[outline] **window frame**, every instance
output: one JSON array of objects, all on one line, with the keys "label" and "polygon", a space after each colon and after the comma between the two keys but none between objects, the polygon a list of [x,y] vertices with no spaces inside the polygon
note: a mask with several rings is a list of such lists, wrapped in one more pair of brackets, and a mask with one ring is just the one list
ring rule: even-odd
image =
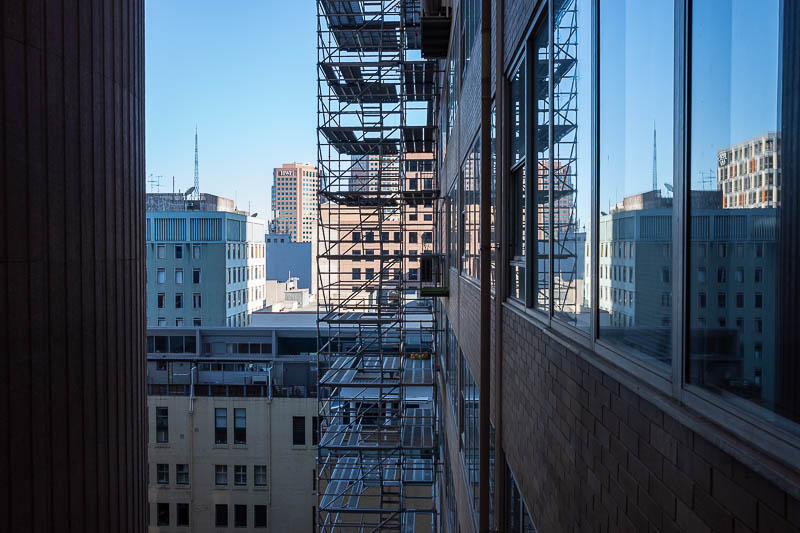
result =
[{"label": "window frame", "polygon": [[[529,307],[531,287],[531,246],[526,245],[526,297],[524,303],[510,296],[511,282],[507,281],[503,304],[529,321],[558,335],[573,349],[583,354],[601,369],[614,375],[629,374],[649,385],[658,394],[662,394],[678,402],[678,407],[700,415],[704,419],[725,426],[748,446],[752,446],[800,472],[800,425],[769,410],[750,403],[722,398],[687,381],[685,374],[688,368],[690,319],[683,303],[691,301],[690,282],[700,284],[693,279],[689,257],[691,215],[686,191],[690,191],[691,73],[691,56],[690,0],[674,0],[674,75],[672,159],[676,178],[673,183],[672,244],[673,249],[671,274],[673,299],[682,305],[672,305],[672,361],[669,367],[659,368],[618,347],[606,344],[599,336],[600,257],[599,224],[593,223],[586,239],[592,254],[586,264],[592,276],[591,296],[592,302],[590,331],[581,330],[553,316],[552,304],[546,314]],[[592,105],[591,128],[591,214],[593,222],[599,216],[599,131],[600,75],[599,69],[600,37],[598,2],[594,0],[591,4],[593,45],[591,72],[593,83],[590,96]],[[502,135],[504,139],[502,177],[507,185],[503,201],[509,213],[510,176],[525,164],[527,188],[529,193],[532,174],[530,170],[531,148],[530,128],[533,123],[529,94],[530,76],[526,76],[525,93],[525,157],[511,166],[511,121],[506,119]],[[523,57],[531,57],[531,43],[544,21],[552,34],[552,4],[543,2],[532,18],[531,24],[505,74],[503,81],[506,95],[510,95],[511,80]],[[501,229],[506,247],[511,237],[510,215]],[[765,279],[757,264],[751,280],[755,289]],[[510,252],[504,259],[504,273],[510,277]],[[764,258],[763,249],[757,245],[753,254],[758,261]],[[714,285],[714,272],[706,271],[706,284]],[[526,227],[531,228],[531,209],[526,209]],[[499,111],[510,117],[510,105],[504,104]],[[530,241],[531,231],[526,231],[526,241]],[[709,257],[719,252],[707,251]],[[532,195],[526,194],[527,203]]]}]

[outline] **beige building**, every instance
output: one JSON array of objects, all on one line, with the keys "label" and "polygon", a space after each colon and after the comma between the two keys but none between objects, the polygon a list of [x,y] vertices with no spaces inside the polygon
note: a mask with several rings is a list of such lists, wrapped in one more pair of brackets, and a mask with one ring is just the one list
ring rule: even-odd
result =
[{"label": "beige building", "polygon": [[776,132],[769,132],[744,142],[726,148],[718,152],[717,185],[723,193],[723,208],[757,208],[780,207],[781,180],[780,163],[780,139]]},{"label": "beige building", "polygon": [[[388,290],[397,285],[401,275],[405,276],[406,286],[411,282],[421,281],[423,274],[422,256],[433,252],[434,209],[428,198],[433,187],[432,154],[407,154],[405,162],[406,167],[404,175],[406,182],[404,192],[411,200],[398,207],[396,213],[375,209],[372,213],[357,205],[347,205],[324,203],[320,208],[319,246],[328,254],[332,253],[338,260],[319,265],[322,285],[337,285],[339,292],[327,290],[328,297],[358,299],[364,303],[354,307],[368,306],[372,296],[361,289],[366,286],[374,288],[375,284],[372,280],[379,277]],[[350,189],[355,198],[361,190],[351,182]]]},{"label": "beige building", "polygon": [[270,228],[272,233],[283,233],[290,234],[294,242],[311,242],[315,231],[318,213],[318,206],[317,195],[319,180],[317,168],[310,164],[286,163],[279,168],[275,168],[273,174],[272,200],[273,218]]},{"label": "beige building", "polygon": [[177,328],[166,331],[162,328],[148,330],[148,499],[150,511],[149,532],[192,532],[250,531],[301,532],[313,531],[316,500],[315,470],[317,435],[316,363],[308,351],[316,341],[316,331],[303,320],[295,327],[284,319],[284,328],[242,328],[233,330]]}]

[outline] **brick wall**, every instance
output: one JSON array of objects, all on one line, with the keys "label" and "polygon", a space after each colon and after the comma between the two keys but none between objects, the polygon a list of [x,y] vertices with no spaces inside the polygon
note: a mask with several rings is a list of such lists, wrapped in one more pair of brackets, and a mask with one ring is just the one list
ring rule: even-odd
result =
[{"label": "brick wall", "polygon": [[[797,531],[800,526],[800,502],[636,392],[640,383],[622,384],[569,348],[565,342],[539,328],[524,313],[508,307],[503,310],[503,448],[539,531],[737,531],[748,532]],[[451,275],[451,296],[445,304],[474,377],[479,380],[477,286]],[[451,448],[451,463],[458,465],[458,451]],[[471,519],[460,524],[464,531],[472,531]],[[458,435],[454,427],[447,432]]]}]

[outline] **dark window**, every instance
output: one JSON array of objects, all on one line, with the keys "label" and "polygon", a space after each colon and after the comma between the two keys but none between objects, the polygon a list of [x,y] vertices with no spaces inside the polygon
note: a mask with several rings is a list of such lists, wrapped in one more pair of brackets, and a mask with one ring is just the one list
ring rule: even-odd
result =
[{"label": "dark window", "polygon": [[319,417],[313,415],[312,420],[312,445],[318,445],[319,439]]},{"label": "dark window", "polygon": [[169,503],[157,503],[157,525],[162,526],[169,526]]},{"label": "dark window", "polygon": [[215,504],[215,523],[216,527],[228,527],[228,508],[227,504]]},{"label": "dark window", "polygon": [[168,443],[168,407],[156,407],[156,443]]},{"label": "dark window", "polygon": [[183,293],[176,293],[175,298],[175,308],[177,309],[181,309],[184,307],[183,298]]},{"label": "dark window", "polygon": [[192,282],[195,284],[199,284],[201,281],[201,270],[198,268],[194,268],[192,274]]},{"label": "dark window", "polygon": [[169,464],[157,464],[157,484],[169,484]]},{"label": "dark window", "polygon": [[227,408],[215,408],[215,444],[227,444]]},{"label": "dark window", "polygon": [[305,417],[299,416],[294,416],[293,419],[293,445],[305,445]]},{"label": "dark window", "polygon": [[417,243],[418,241],[418,233],[416,232],[409,232],[409,243]]},{"label": "dark window", "polygon": [[176,508],[177,509],[176,524],[178,526],[190,526],[189,517],[189,504],[185,503],[177,503]]},{"label": "dark window", "polygon": [[234,527],[241,528],[247,528],[247,505],[236,504],[234,507]]},{"label": "dark window", "polygon": [[182,259],[183,257],[183,249],[182,245],[175,245],[175,259]]},{"label": "dark window", "polygon": [[246,444],[246,408],[234,408],[234,444]]},{"label": "dark window", "polygon": [[254,505],[254,527],[259,528],[267,528],[267,505]]}]

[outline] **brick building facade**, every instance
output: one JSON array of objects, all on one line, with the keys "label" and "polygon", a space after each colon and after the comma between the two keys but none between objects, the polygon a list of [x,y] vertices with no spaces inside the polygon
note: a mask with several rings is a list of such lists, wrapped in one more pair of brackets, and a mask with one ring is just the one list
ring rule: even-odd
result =
[{"label": "brick building facade", "polygon": [[[691,306],[686,303],[697,285],[686,255],[671,252],[684,246],[700,261],[686,211],[680,206],[668,215],[673,222],[666,262],[670,265],[670,317],[656,333],[667,338],[663,368],[610,337],[630,334],[611,329],[596,307],[598,287],[586,286],[589,321],[583,326],[564,309],[539,308],[535,289],[528,298],[512,298],[508,251],[514,212],[510,197],[510,176],[517,170],[510,152],[515,133],[515,103],[509,85],[516,68],[533,52],[543,28],[555,27],[550,39],[557,40],[569,9],[577,13],[578,42],[592,48],[594,58],[604,57],[604,30],[596,20],[608,20],[595,2],[579,0],[557,2],[506,0],[492,3],[491,91],[496,122],[496,174],[490,177],[496,196],[495,212],[497,267],[492,284],[490,321],[481,322],[479,278],[451,259],[462,254],[464,226],[447,212],[459,206],[440,205],[439,221],[450,221],[445,231],[437,232],[437,251],[449,255],[449,297],[440,300],[444,329],[440,338],[440,439],[443,474],[440,478],[442,531],[478,531],[480,509],[489,509],[491,531],[797,531],[800,527],[800,445],[791,393],[769,403],[741,392],[753,383],[713,385],[695,382],[683,372],[698,361],[696,342],[705,341],[704,350],[728,364],[738,356],[721,342],[710,347],[708,340],[736,336],[734,328],[693,328]],[[464,42],[480,2],[461,0],[452,7],[449,56],[440,62],[442,72],[438,115],[443,136],[439,164],[439,188],[444,193],[462,186],[464,164],[481,129],[481,34]],[[466,443],[472,427],[463,378],[480,385],[482,372],[491,372],[488,399],[492,439],[488,452],[492,480],[488,505],[481,506]],[[575,139],[592,141],[585,165],[578,163],[576,187],[592,193],[573,200],[590,213],[584,248],[586,272],[599,272],[599,254],[588,250],[600,244],[598,223],[606,210],[606,182],[596,132]],[[787,68],[787,56],[797,52],[796,31],[800,9],[786,5],[770,15],[782,29],[769,37],[778,48],[783,47],[783,80],[797,76],[797,68]],[[661,16],[672,37],[677,68],[667,63],[663,69],[680,72],[692,51],[700,62],[702,53],[684,46],[676,36],[686,31],[688,7],[676,1],[673,20]],[[785,149],[798,138],[788,118],[797,103],[784,100],[775,127],[763,131],[779,131]],[[679,73],[668,92],[676,126],[689,120]],[[700,187],[699,163],[683,181],[674,173],[675,205]],[[778,383],[799,378],[782,347],[762,356],[777,360]],[[602,132],[592,100],[598,97],[595,83],[582,95],[587,119],[582,129]],[[480,332],[491,332],[490,368],[481,368]],[[582,65],[583,78],[603,81],[602,61]],[[661,142],[672,142],[668,157],[688,146],[688,134]],[[787,297],[768,279],[767,295],[782,303]],[[791,245],[780,233],[776,239],[782,258]],[[536,250],[537,232],[527,231],[528,250]],[[716,164],[717,152],[730,144],[719,144],[706,155]],[[700,6],[695,6],[694,20],[710,20]],[[698,139],[707,133],[699,122],[691,124]],[[536,225],[532,199],[525,221]],[[528,154],[541,152],[528,134]],[[774,279],[789,266],[776,260]],[[522,112],[523,119],[538,120],[535,109]],[[650,167],[640,172],[650,191]],[[704,89],[698,83],[691,98],[699,98]],[[591,20],[594,33],[579,31]],[[775,327],[787,335],[779,314]],[[553,76],[559,76],[557,62],[550,62]],[[630,16],[640,16],[629,1]],[[788,212],[777,214],[785,226]],[[536,259],[527,258],[528,269],[536,265]],[[600,187],[600,203],[591,199]],[[551,143],[563,142],[552,132]],[[527,284],[538,281],[528,272]],[[749,269],[742,283],[751,283]],[[700,363],[714,365],[711,356]],[[791,194],[785,181],[782,194]],[[536,67],[526,71],[536,77]]]}]

